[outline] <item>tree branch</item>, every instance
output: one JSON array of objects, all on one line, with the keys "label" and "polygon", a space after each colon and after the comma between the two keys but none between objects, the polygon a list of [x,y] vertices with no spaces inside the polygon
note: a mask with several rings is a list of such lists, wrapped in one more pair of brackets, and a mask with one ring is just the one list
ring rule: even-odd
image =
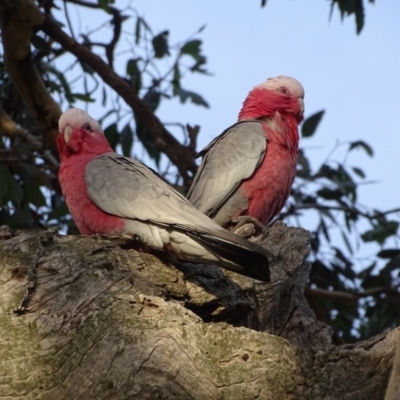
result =
[{"label": "tree branch", "polygon": [[[267,235],[256,241],[266,242],[277,257],[272,265],[274,285],[257,282],[233,273],[224,274],[215,266],[176,265],[185,273],[153,256],[129,250],[129,240],[121,237],[103,237],[57,236],[54,231],[12,231],[6,227],[0,228],[0,291],[1,301],[0,396],[17,398],[40,392],[53,399],[156,398],[192,399],[306,399],[377,400],[384,396],[398,338],[397,329],[353,345],[334,346],[327,340],[329,331],[326,327],[315,330],[318,323],[307,311],[302,292],[308,278],[309,264],[304,262],[309,238],[305,230],[289,228],[280,223],[268,228]],[[260,331],[261,326],[253,324],[255,314],[260,320],[270,333]],[[300,346],[299,337],[306,339]]]},{"label": "tree branch", "polygon": [[[328,211],[332,210],[353,213],[361,216],[365,218],[370,220],[374,219],[378,219],[392,213],[396,213],[400,212],[400,208],[396,208],[383,212],[378,212],[374,214],[369,214],[371,213],[364,212],[359,209],[355,207],[341,206],[330,206],[324,205],[317,203],[309,203],[305,204],[293,205],[293,211],[305,209],[328,210]],[[289,210],[283,216],[294,214]]]},{"label": "tree branch", "polygon": [[379,287],[368,289],[362,292],[353,292],[333,291],[320,288],[311,288],[307,287],[304,293],[308,296],[313,296],[319,298],[323,297],[345,302],[358,302],[362,298],[373,296],[378,296],[382,294],[388,294],[393,295],[400,296],[400,294],[397,290],[393,289],[389,289],[384,287]]},{"label": "tree branch", "polygon": [[12,138],[19,137],[26,141],[32,143],[36,149],[42,149],[42,142],[33,135],[28,131],[17,125],[5,111],[0,103],[0,131],[6,136]]},{"label": "tree branch", "polygon": [[55,139],[58,133],[58,120],[61,113],[60,109],[48,92],[41,78],[32,62],[30,47],[30,40],[33,33],[43,22],[44,17],[38,8],[32,0],[16,0],[10,1],[4,0],[0,0],[3,13],[1,24],[2,41],[4,50],[4,60],[9,74],[12,80],[37,124],[43,133],[45,141],[51,148],[55,149]]},{"label": "tree branch", "polygon": [[384,400],[400,400],[400,332],[397,332],[397,342],[396,353],[388,386]]},{"label": "tree branch", "polygon": [[191,181],[188,171],[194,174],[197,168],[194,158],[195,153],[192,148],[182,145],[165,127],[145,102],[138,97],[132,87],[123,79],[114,72],[100,57],[93,53],[86,47],[77,42],[69,36],[53,21],[48,17],[44,17],[41,29],[54,40],[61,44],[63,48],[73,54],[79,59],[91,67],[115,92],[119,94],[132,109],[135,114],[140,120],[149,134],[153,142],[158,150],[166,155],[177,168],[184,181],[185,186],[189,185]]},{"label": "tree branch", "polygon": [[96,9],[101,9],[101,7],[97,4],[99,3],[92,3],[88,1],[82,0],[67,0],[67,2],[72,3],[77,5],[86,7]]},{"label": "tree branch", "polygon": [[48,150],[44,150],[42,142],[38,140],[35,136],[25,129],[17,125],[5,111],[0,104],[0,131],[5,135],[11,138],[17,137],[17,136],[24,140],[29,142],[33,145],[36,150],[43,150],[42,153],[41,156],[45,160],[51,165],[58,168],[59,164],[57,160]]}]

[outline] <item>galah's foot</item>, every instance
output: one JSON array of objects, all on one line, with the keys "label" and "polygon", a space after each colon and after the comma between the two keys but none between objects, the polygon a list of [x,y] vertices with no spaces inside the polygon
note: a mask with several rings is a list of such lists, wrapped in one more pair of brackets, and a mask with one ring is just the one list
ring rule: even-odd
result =
[{"label": "galah's foot", "polygon": [[102,241],[106,240],[112,243],[113,246],[118,246],[125,250],[129,250],[131,249],[135,250],[139,252],[148,253],[149,251],[146,246],[141,243],[138,239],[137,235],[133,234],[121,233],[101,234],[97,233],[91,236],[91,237],[97,241]]},{"label": "galah's foot", "polygon": [[228,228],[234,233],[245,238],[255,237],[261,235],[267,235],[267,228],[257,219],[250,216],[239,216],[231,220],[231,226]]}]

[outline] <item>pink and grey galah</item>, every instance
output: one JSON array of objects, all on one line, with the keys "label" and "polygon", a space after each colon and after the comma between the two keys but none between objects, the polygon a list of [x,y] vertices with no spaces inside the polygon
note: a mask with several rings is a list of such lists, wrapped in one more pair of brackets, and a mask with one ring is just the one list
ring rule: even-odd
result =
[{"label": "pink and grey galah", "polygon": [[301,84],[292,77],[279,76],[267,80],[253,88],[245,99],[237,122],[216,138],[197,155],[202,157],[202,162],[190,188],[187,197],[196,208],[213,219],[219,224],[226,227],[234,220],[241,216],[249,216],[255,218],[266,226],[281,210],[287,201],[296,173],[299,137],[298,126],[303,119],[304,107],[304,90]]},{"label": "pink and grey galah", "polygon": [[63,195],[72,217],[81,233],[86,235],[130,233],[140,245],[140,250],[148,252],[161,252],[174,261],[180,260],[189,262],[215,264],[247,276],[269,282],[268,251],[257,245],[226,230],[199,211],[186,199],[149,168],[133,159],[119,155],[112,150],[98,122],[82,110],[74,108],[64,112],[59,121],[59,134],[57,138],[57,144],[61,160],[59,179]]}]

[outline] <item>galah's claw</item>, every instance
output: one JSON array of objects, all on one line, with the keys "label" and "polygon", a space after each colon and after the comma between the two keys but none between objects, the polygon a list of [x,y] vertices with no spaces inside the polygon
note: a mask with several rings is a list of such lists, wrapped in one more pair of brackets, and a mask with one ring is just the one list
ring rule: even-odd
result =
[{"label": "galah's claw", "polygon": [[232,219],[231,222],[232,225],[229,229],[234,233],[238,235],[246,238],[258,236],[263,235],[263,236],[267,234],[267,228],[260,221],[253,217],[249,216],[240,216]]}]

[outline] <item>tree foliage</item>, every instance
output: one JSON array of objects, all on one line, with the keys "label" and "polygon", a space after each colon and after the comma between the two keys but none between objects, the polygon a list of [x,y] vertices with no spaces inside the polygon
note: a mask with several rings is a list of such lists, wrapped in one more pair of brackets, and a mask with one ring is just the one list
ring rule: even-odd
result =
[{"label": "tree foliage", "polygon": [[[356,30],[357,34],[360,34],[364,26],[365,20],[365,9],[363,0],[330,0],[331,5],[330,10],[331,18],[336,5],[339,10],[342,20],[346,17],[354,15],[356,26]],[[266,6],[268,0],[261,0],[261,7]],[[374,0],[367,0],[371,3],[374,3]]]},{"label": "tree foliage", "polygon": [[[197,29],[184,40],[172,43],[169,30],[159,31],[133,7],[123,7],[111,0],[68,0],[62,1],[0,0],[2,16],[1,32],[2,48],[0,64],[0,224],[20,229],[48,227],[58,225],[66,232],[77,232],[63,200],[57,180],[58,158],[55,148],[57,121],[62,109],[72,105],[83,107],[96,99],[101,102],[103,114],[98,117],[113,148],[125,155],[131,155],[150,163],[170,182],[185,192],[196,169],[194,158],[199,127],[187,125],[185,121],[178,121],[172,126],[163,124],[156,115],[161,103],[177,97],[184,106],[188,101],[200,107],[209,107],[206,98],[187,87],[185,78],[191,74],[208,74],[206,57],[203,52],[201,35],[204,27]],[[346,149],[344,158],[338,161],[333,151],[318,168],[313,168],[305,148],[321,127],[324,110],[306,118],[301,130],[303,147],[299,153],[298,175],[288,204],[281,216],[286,222],[301,226],[305,216],[312,215],[316,223],[312,230],[312,272],[306,294],[318,317],[334,327],[337,341],[349,341],[370,336],[398,323],[399,313],[395,305],[399,301],[398,279],[400,252],[397,247],[399,217],[398,210],[377,210],[364,204],[358,197],[359,187],[367,179],[362,168],[351,163],[353,151],[362,151],[373,158],[373,150],[368,143],[357,139],[337,146]],[[342,16],[355,14],[358,33],[362,29],[364,18],[362,1],[332,0],[331,5],[339,7]],[[71,11],[100,22],[88,32],[71,22]],[[368,243],[375,243],[378,252],[362,259],[354,258]]]}]

